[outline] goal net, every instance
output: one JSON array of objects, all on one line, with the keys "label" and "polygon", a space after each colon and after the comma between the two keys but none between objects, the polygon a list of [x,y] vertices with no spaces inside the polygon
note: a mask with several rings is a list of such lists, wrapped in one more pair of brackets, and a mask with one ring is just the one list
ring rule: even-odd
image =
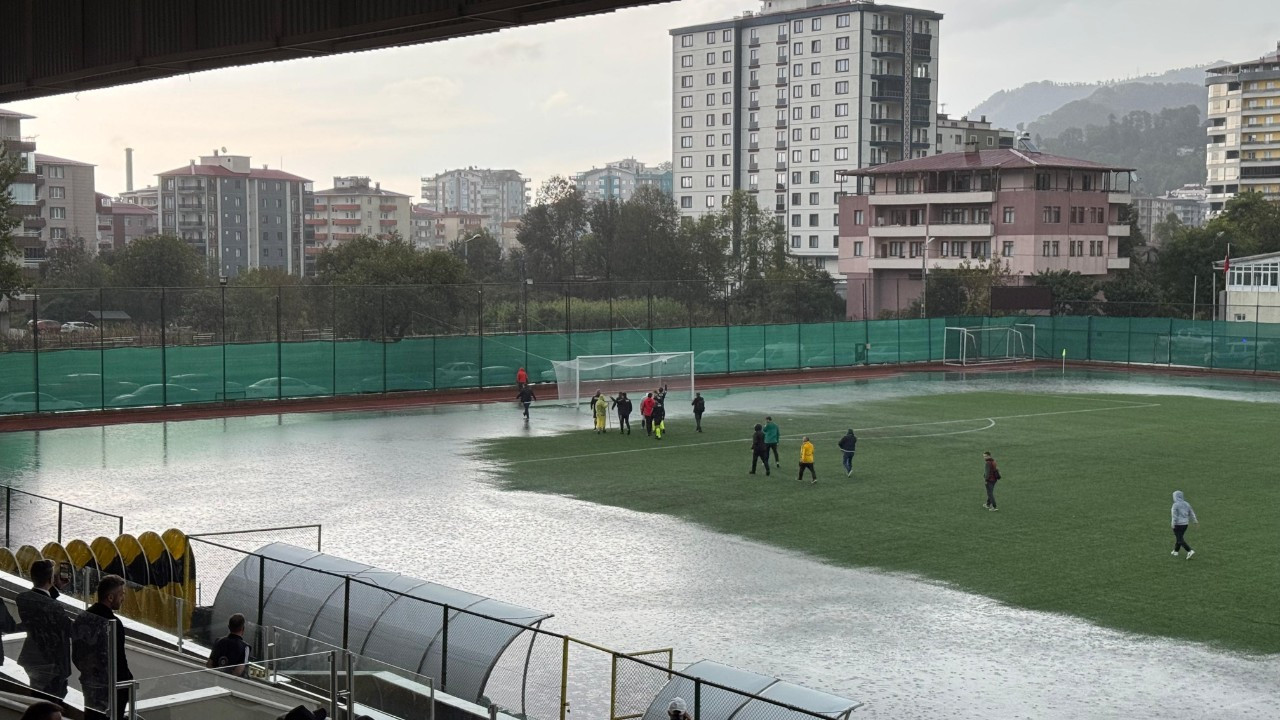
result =
[{"label": "goal net", "polygon": [[964,366],[973,365],[1009,363],[1033,360],[1035,356],[1035,324],[1015,324],[1010,326],[976,327],[946,327],[944,333],[943,364]]},{"label": "goal net", "polygon": [[664,385],[668,386],[669,399],[691,401],[694,394],[694,352],[658,353],[582,356],[568,361],[553,361],[560,402],[576,404],[588,401],[598,390],[611,398],[624,391],[632,397],[637,406],[643,395]]}]

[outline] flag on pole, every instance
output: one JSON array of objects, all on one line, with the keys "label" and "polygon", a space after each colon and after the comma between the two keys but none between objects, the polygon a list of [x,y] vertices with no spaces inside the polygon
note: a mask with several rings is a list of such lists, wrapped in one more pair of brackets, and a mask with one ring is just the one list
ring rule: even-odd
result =
[{"label": "flag on pole", "polygon": [[1229,272],[1230,260],[1229,248],[1224,260],[1224,280],[1228,277]]}]

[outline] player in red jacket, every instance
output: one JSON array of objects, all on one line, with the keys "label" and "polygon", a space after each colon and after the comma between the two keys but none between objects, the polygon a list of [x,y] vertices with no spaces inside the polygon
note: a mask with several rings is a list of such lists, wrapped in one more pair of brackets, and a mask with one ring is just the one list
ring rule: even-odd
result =
[{"label": "player in red jacket", "polygon": [[652,424],[651,419],[654,408],[656,404],[652,393],[647,393],[641,404],[640,408],[642,416],[642,422],[647,436],[652,433]]},{"label": "player in red jacket", "polygon": [[516,377],[517,385],[517,389],[523,389],[528,383],[528,376],[524,367],[520,367],[517,372]]}]

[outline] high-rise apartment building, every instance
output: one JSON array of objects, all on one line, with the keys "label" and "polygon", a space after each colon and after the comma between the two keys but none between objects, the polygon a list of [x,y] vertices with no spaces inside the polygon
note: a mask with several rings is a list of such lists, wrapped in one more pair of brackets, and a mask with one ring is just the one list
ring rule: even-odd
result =
[{"label": "high-rise apartment building", "polygon": [[293,274],[302,273],[305,241],[303,212],[310,200],[310,180],[265,166],[253,169],[248,156],[229,155],[216,152],[184,167],[159,174],[160,232],[179,236],[208,258],[221,275],[234,276],[244,270],[260,267],[278,268]]},{"label": "high-rise apartment building", "polygon": [[649,167],[634,158],[628,158],[623,160],[608,163],[602,168],[594,168],[574,175],[575,184],[587,200],[593,200],[611,198],[624,202],[630,199],[637,189],[644,186],[653,186],[670,195],[672,190],[672,171],[667,167]]},{"label": "high-rise apartment building", "polygon": [[683,214],[698,215],[721,209],[733,191],[745,190],[787,227],[791,253],[834,272],[837,253],[839,182],[835,172],[926,156],[934,146],[938,34],[942,15],[932,11],[843,0],[762,0],[761,11],[724,21],[673,29],[673,193]]},{"label": "high-rise apartment building", "polygon": [[36,153],[37,199],[42,204],[41,213],[47,224],[40,230],[46,249],[50,251],[71,243],[81,243],[91,252],[98,251],[98,206],[95,188],[95,167],[87,163]]},{"label": "high-rise apartment building", "polygon": [[529,204],[529,182],[517,170],[505,169],[494,170],[470,168],[451,170],[429,177],[422,177],[421,195],[425,205],[436,212],[453,212],[487,216],[483,226],[494,236],[499,236],[502,222],[521,219]]},{"label": "high-rise apartment building", "polygon": [[313,207],[306,212],[305,224],[314,228],[317,247],[331,247],[360,235],[385,238],[395,233],[407,240],[411,232],[410,213],[412,205],[411,196],[383,189],[379,183],[371,183],[367,176],[334,177],[332,189],[315,191]]},{"label": "high-rise apartment building", "polygon": [[1207,194],[1210,215],[1220,212],[1228,200],[1242,192],[1259,192],[1273,200],[1280,200],[1280,44],[1277,50],[1253,61],[1215,66],[1207,70],[1208,104],[1208,144],[1206,156]]}]

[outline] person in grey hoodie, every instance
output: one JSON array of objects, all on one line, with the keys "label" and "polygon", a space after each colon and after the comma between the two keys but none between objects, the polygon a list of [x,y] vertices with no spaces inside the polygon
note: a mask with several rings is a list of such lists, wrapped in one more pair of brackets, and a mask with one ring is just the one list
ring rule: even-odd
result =
[{"label": "person in grey hoodie", "polygon": [[1175,536],[1175,546],[1171,554],[1175,556],[1179,555],[1179,550],[1185,548],[1187,552],[1186,559],[1190,559],[1196,552],[1185,542],[1184,536],[1189,523],[1195,523],[1198,527],[1198,520],[1192,506],[1184,498],[1183,491],[1174,491],[1172,495],[1173,501],[1171,512],[1171,521],[1173,532]]}]

